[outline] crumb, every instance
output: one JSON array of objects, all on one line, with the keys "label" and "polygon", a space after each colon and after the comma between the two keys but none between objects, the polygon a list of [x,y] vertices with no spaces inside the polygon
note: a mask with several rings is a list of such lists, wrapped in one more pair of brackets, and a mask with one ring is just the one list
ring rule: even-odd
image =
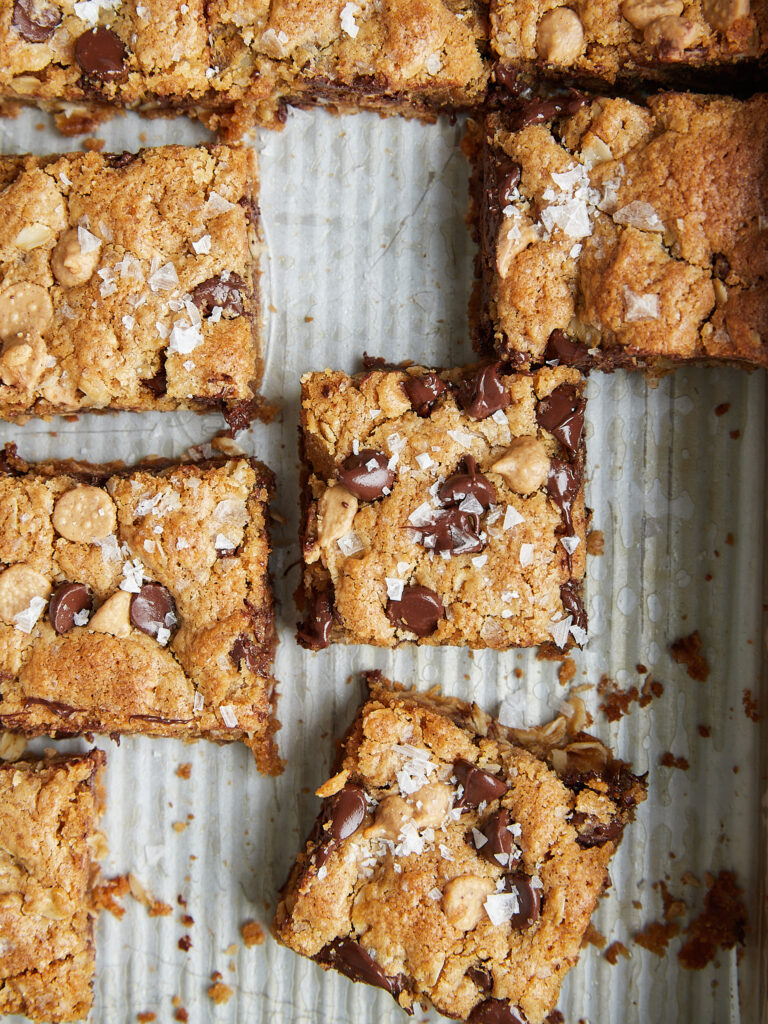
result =
[{"label": "crumb", "polygon": [[673,923],[652,922],[644,930],[634,936],[635,942],[652,953],[660,957],[665,956],[670,940],[680,933],[680,925]]},{"label": "crumb", "polygon": [[304,322],[308,323],[313,322],[314,318],[315,317],[309,316],[305,316],[304,318]]},{"label": "crumb", "polygon": [[180,1007],[176,1009],[174,1015],[174,1019],[185,1024],[189,1019],[188,1011],[184,1007]]},{"label": "crumb", "polygon": [[226,955],[232,957],[237,953],[238,949],[238,943],[232,943],[222,952]]},{"label": "crumb", "polygon": [[211,978],[212,981],[215,982],[221,981],[223,979],[223,975],[217,970],[212,973]]},{"label": "crumb", "polygon": [[726,536],[725,543],[730,546],[734,546],[735,542],[735,539],[733,534],[729,532]]},{"label": "crumb", "polygon": [[743,705],[745,714],[752,722],[758,722],[760,718],[758,705],[758,701],[753,695],[751,689],[745,689],[743,692]]},{"label": "crumb", "polygon": [[173,912],[172,907],[168,904],[158,900],[153,900],[148,909],[148,916],[151,918],[158,917],[171,916]]},{"label": "crumb", "polygon": [[177,821],[172,824],[173,829],[178,833],[183,832],[188,826],[188,822]]},{"label": "crumb", "polygon": [[147,142],[147,136],[145,132],[141,132],[139,136],[140,141],[144,144]]},{"label": "crumb", "polygon": [[141,1024],[150,1024],[155,1021],[157,1017],[156,1013],[149,1011],[137,1013],[137,1021]]},{"label": "crumb", "polygon": [[566,658],[562,663],[558,669],[558,679],[561,686],[565,686],[575,676],[576,670],[575,661],[571,658]]},{"label": "crumb", "polygon": [[208,988],[208,995],[213,1002],[217,1005],[222,1005],[227,1003],[233,994],[233,989],[229,986],[221,982],[217,982]]},{"label": "crumb", "polygon": [[191,915],[185,914],[181,918],[181,923],[186,927],[190,927],[195,924],[194,919]]},{"label": "crumb", "polygon": [[714,411],[716,416],[721,416],[727,413],[730,409],[730,403],[722,403],[716,406]]},{"label": "crumb", "polygon": [[549,1014],[545,1020],[544,1024],[564,1024],[565,1019],[561,1011],[555,1009]]},{"label": "crumb", "polygon": [[640,692],[637,686],[632,686],[623,691],[608,675],[603,675],[598,684],[597,693],[605,698],[600,705],[600,709],[612,723],[629,713],[631,704],[640,701]]},{"label": "crumb", "polygon": [[122,875],[111,879],[107,879],[101,884],[95,887],[92,894],[92,905],[95,909],[106,910],[118,919],[122,918],[126,911],[119,899],[129,892],[130,885],[128,875]]},{"label": "crumb", "polygon": [[611,965],[616,965],[619,956],[629,959],[631,955],[627,947],[621,941],[614,941],[605,951],[603,955]]},{"label": "crumb", "polygon": [[593,530],[588,533],[586,544],[586,553],[593,556],[602,556],[604,553],[604,538],[603,531],[599,530]]},{"label": "crumb", "polygon": [[685,915],[686,905],[683,900],[671,895],[664,881],[654,884],[654,888],[661,890],[663,905],[663,913],[666,921],[673,921]]},{"label": "crumb", "polygon": [[264,944],[266,940],[266,936],[264,930],[258,922],[254,920],[245,921],[241,928],[241,934],[246,948]]},{"label": "crumb", "polygon": [[594,946],[599,949],[604,949],[608,941],[603,934],[596,929],[591,922],[587,927],[582,940],[582,948],[589,944]]},{"label": "crumb", "polygon": [[546,643],[540,645],[536,656],[538,661],[556,661],[561,662],[565,660],[567,654],[553,643]]},{"label": "crumb", "polygon": [[664,767],[675,768],[682,770],[688,770],[690,766],[688,760],[684,757],[676,757],[671,752],[667,752],[661,755],[659,763]]},{"label": "crumb", "polygon": [[703,725],[698,725],[697,730],[698,728],[699,735],[703,738],[709,738],[711,735],[711,727]]},{"label": "crumb", "polygon": [[729,432],[729,436],[734,440],[735,440],[739,439],[741,435],[741,431],[737,429],[738,430],[733,430]]},{"label": "crumb", "polygon": [[702,644],[699,632],[695,631],[689,635],[675,640],[670,646],[670,652],[674,660],[686,666],[687,674],[694,680],[703,682],[709,677],[710,669],[707,661],[701,653]]},{"label": "crumb", "polygon": [[729,871],[721,871],[711,884],[704,900],[704,909],[688,926],[685,933],[688,937],[677,954],[683,968],[701,970],[714,959],[718,949],[731,949],[737,944],[744,945],[747,923],[747,913],[742,898],[742,891],[736,882],[735,875]]},{"label": "crumb", "polygon": [[688,871],[682,875],[681,881],[686,885],[695,887],[700,888],[701,884],[697,877],[692,873],[692,872]]},{"label": "crumb", "polygon": [[192,941],[189,935],[185,935],[178,940],[178,948],[186,952],[192,947]]},{"label": "crumb", "polygon": [[92,137],[88,137],[83,140],[83,146],[87,151],[94,152],[101,152],[105,145],[105,140]]},{"label": "crumb", "polygon": [[648,706],[654,698],[660,698],[664,692],[664,687],[662,683],[654,679],[649,674],[641,689],[641,696],[639,702],[640,707],[644,708]]},{"label": "crumb", "polygon": [[640,910],[642,909],[642,905],[641,901],[637,900],[633,900],[632,905],[635,909]]},{"label": "crumb", "polygon": [[147,908],[149,917],[170,916],[173,912],[173,908],[168,904],[156,899],[147,892],[143,885],[133,873],[129,873],[127,877],[130,893],[135,900],[143,905]]},{"label": "crumb", "polygon": [[180,778],[187,780],[191,777],[191,763],[180,763],[174,773]]}]

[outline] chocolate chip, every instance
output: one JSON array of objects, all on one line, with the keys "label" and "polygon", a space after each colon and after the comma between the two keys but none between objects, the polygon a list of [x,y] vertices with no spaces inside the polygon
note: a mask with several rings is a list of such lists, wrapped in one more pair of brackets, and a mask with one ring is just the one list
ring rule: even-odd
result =
[{"label": "chocolate chip", "polygon": [[84,33],[76,40],[74,50],[76,60],[85,75],[92,79],[106,83],[121,80],[126,76],[126,50],[122,42],[114,32],[104,27],[97,27]]},{"label": "chocolate chip", "polygon": [[377,964],[360,944],[351,938],[338,938],[321,949],[314,958],[317,962],[334,968],[354,981],[361,981],[384,989],[395,998],[405,989],[405,978],[401,975],[391,977],[386,975],[382,968]]},{"label": "chocolate chip", "polygon": [[454,773],[463,787],[464,791],[458,806],[478,807],[480,803],[493,801],[501,797],[507,792],[508,786],[504,781],[488,772],[477,767],[465,759],[458,759],[454,765]]},{"label": "chocolate chip", "polygon": [[447,386],[437,373],[429,371],[421,376],[409,378],[403,382],[403,386],[414,410],[420,417],[427,417],[431,412],[438,398],[447,390]]},{"label": "chocolate chip", "polygon": [[458,389],[458,401],[460,406],[471,416],[476,419],[485,419],[496,411],[505,409],[511,403],[511,397],[497,374],[502,363],[497,362],[484,367],[475,374],[461,382]]},{"label": "chocolate chip", "polygon": [[434,633],[440,620],[445,616],[444,604],[436,592],[422,585],[412,585],[404,588],[401,599],[397,601],[389,601],[386,608],[386,615],[395,626],[410,631],[422,638]]},{"label": "chocolate chip", "polygon": [[162,365],[154,375],[150,378],[142,379],[141,384],[157,397],[164,396],[167,392],[167,375],[165,365]]},{"label": "chocolate chip", "polygon": [[327,589],[316,593],[313,597],[309,613],[303,622],[299,626],[297,633],[297,640],[301,646],[311,650],[318,650],[328,647],[330,643],[330,633],[333,616],[333,590]]},{"label": "chocolate chip", "polygon": [[191,298],[193,302],[200,310],[202,316],[209,317],[217,306],[224,312],[232,316],[240,316],[244,314],[243,295],[246,290],[243,280],[238,274],[231,272],[224,272],[223,274],[212,277],[198,284],[191,293]]},{"label": "chocolate chip", "polygon": [[358,498],[369,502],[383,497],[391,488],[395,478],[395,471],[388,466],[389,460],[383,451],[371,449],[364,449],[357,454],[353,454],[346,459],[338,475],[341,483]]},{"label": "chocolate chip", "polygon": [[513,927],[528,928],[539,919],[541,908],[541,889],[533,886],[531,877],[523,872],[516,872],[505,876],[505,891],[516,891],[519,907],[517,913],[511,916],[510,922]]},{"label": "chocolate chip", "polygon": [[526,1018],[518,1008],[514,1007],[506,1000],[488,999],[474,1007],[468,1019],[468,1024],[527,1024]]},{"label": "chocolate chip", "polygon": [[554,119],[559,117],[574,115],[587,101],[587,97],[573,90],[570,95],[545,99],[536,97],[511,109],[511,113],[505,126],[512,131],[518,131],[525,127]]},{"label": "chocolate chip", "polygon": [[575,454],[578,449],[582,437],[586,401],[578,392],[574,385],[566,384],[558,387],[548,396],[539,401],[536,412],[537,423],[551,433],[570,451]]},{"label": "chocolate chip", "polygon": [[49,620],[58,635],[67,632],[75,625],[74,619],[76,614],[85,610],[90,611],[92,606],[91,596],[86,586],[81,583],[63,583],[54,590],[51,596],[49,606]]},{"label": "chocolate chip", "polygon": [[549,337],[543,355],[544,362],[552,366],[561,364],[584,369],[591,365],[592,359],[586,346],[571,339],[566,332],[559,330],[553,330]]},{"label": "chocolate chip", "polygon": [[238,201],[238,205],[242,207],[245,213],[247,222],[253,227],[257,227],[260,221],[260,208],[258,203],[252,195],[242,196]]},{"label": "chocolate chip", "polygon": [[485,545],[479,534],[480,522],[478,514],[461,511],[455,507],[441,512],[436,512],[431,522],[419,527],[421,542],[425,548],[439,552],[448,551],[455,555],[481,552]]},{"label": "chocolate chip", "polygon": [[479,852],[482,857],[491,863],[508,869],[513,867],[520,858],[521,852],[508,828],[509,822],[509,814],[507,810],[502,808],[488,819],[482,831],[488,841],[482,847]]},{"label": "chocolate chip", "polygon": [[493,484],[482,474],[477,472],[476,462],[472,455],[468,455],[463,460],[464,471],[449,477],[438,489],[438,498],[442,503],[460,505],[467,497],[472,496],[486,509],[496,502],[496,490]]},{"label": "chocolate chip", "polygon": [[561,586],[560,591],[561,600],[566,613],[572,615],[573,619],[572,625],[576,626],[581,629],[586,630],[587,626],[587,618],[581,597],[580,586],[576,581],[571,580]]},{"label": "chocolate chip", "polygon": [[230,652],[230,657],[234,664],[239,668],[242,662],[244,662],[248,670],[256,673],[263,672],[264,668],[263,659],[263,653],[253,639],[244,633],[237,637]]},{"label": "chocolate chip", "polygon": [[547,490],[552,500],[560,507],[569,535],[573,534],[572,510],[574,501],[579,491],[581,480],[581,475],[579,469],[569,463],[556,459],[551,459],[547,485]]},{"label": "chocolate chip", "polygon": [[105,155],[105,161],[110,168],[117,169],[123,168],[129,165],[138,159],[138,154],[128,151],[124,151],[119,154],[109,154]]},{"label": "chocolate chip", "polygon": [[493,978],[490,971],[479,966],[475,966],[468,969],[466,973],[469,978],[478,988],[481,992],[486,993],[491,991],[493,986]]},{"label": "chocolate chip", "polygon": [[43,0],[14,0],[11,25],[25,41],[32,43],[41,43],[46,41],[51,37],[62,18],[62,11],[56,6],[48,3]]},{"label": "chocolate chip", "polygon": [[174,599],[166,587],[158,583],[148,583],[143,585],[140,591],[132,596],[130,607],[130,618],[134,626],[148,635],[157,639],[160,629],[171,630],[178,623]]},{"label": "chocolate chip", "polygon": [[513,94],[518,93],[518,72],[497,62],[494,66],[493,71],[493,76],[497,84]]},{"label": "chocolate chip", "polygon": [[580,847],[586,849],[594,847],[601,847],[606,843],[617,839],[621,836],[623,829],[622,823],[617,818],[607,823],[600,822],[596,816],[580,812],[574,812],[571,816],[571,821],[577,832],[577,842]]},{"label": "chocolate chip", "polygon": [[363,822],[367,812],[367,804],[364,791],[360,787],[350,784],[345,786],[329,800],[329,809],[331,828],[331,834],[336,842],[341,842],[353,834]]}]

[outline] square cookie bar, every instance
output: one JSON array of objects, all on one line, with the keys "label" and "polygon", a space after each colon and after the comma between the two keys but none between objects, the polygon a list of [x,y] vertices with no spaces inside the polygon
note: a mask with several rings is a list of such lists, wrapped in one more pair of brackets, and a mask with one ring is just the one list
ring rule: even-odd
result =
[{"label": "square cookie bar", "polygon": [[325,799],[318,821],[283,890],[272,929],[277,940],[322,965],[389,991],[404,1009],[428,1000],[444,1015],[476,1024],[541,1024],[555,1004],[564,975],[576,962],[592,912],[608,880],[607,867],[637,804],[645,798],[645,785],[594,736],[566,730],[566,719],[558,718],[551,728],[524,733],[504,728],[475,705],[431,693],[399,692],[376,673],[369,674],[370,693],[343,742],[332,778],[317,791]]},{"label": "square cookie bar", "polygon": [[756,60],[768,53],[768,3],[764,0],[584,0],[569,6],[544,0],[490,0],[491,47],[500,64],[495,76],[502,82],[520,71],[569,78],[590,87],[598,83],[630,83],[634,88],[642,79],[680,85],[712,82],[713,74],[730,83],[743,85],[745,75],[757,76]]},{"label": "square cookie bar", "polygon": [[0,1014],[22,1014],[36,1021],[67,1021],[85,1019],[91,1007],[95,959],[91,889],[98,870],[96,862],[104,841],[97,829],[101,809],[100,776],[106,760],[102,750],[83,755],[0,763]]},{"label": "square cookie bar", "polygon": [[742,102],[731,98],[668,93],[651,96],[643,106],[621,99],[567,98],[525,105],[509,118],[493,114],[486,120],[475,182],[475,213],[481,241],[481,347],[493,348],[519,366],[559,361],[604,369],[645,367],[661,373],[685,362],[724,362],[768,366],[768,222],[764,210],[768,185],[768,95]]},{"label": "square cookie bar", "polygon": [[303,586],[297,597],[308,613],[297,637],[304,646],[316,650],[335,641],[393,647],[403,642],[503,649],[553,641],[561,648],[586,639],[586,618],[580,595],[585,568],[586,517],[583,494],[585,382],[575,368],[544,368],[531,375],[514,374],[495,363],[461,370],[435,371],[418,367],[379,369],[353,376],[331,371],[311,373],[302,378],[301,415],[304,470],[301,540],[304,562]]},{"label": "square cookie bar", "polygon": [[275,774],[282,770],[273,737],[278,725],[274,717],[275,685],[271,672],[276,638],[269,568],[268,503],[274,485],[271,472],[252,458],[235,458],[129,469],[62,462],[30,466],[7,449],[0,474],[0,680],[0,727],[24,734],[64,736],[90,732],[202,738],[223,742],[241,740],[253,749],[260,771]]},{"label": "square cookie bar", "polygon": [[252,413],[261,372],[261,332],[258,287],[260,242],[256,159],[250,149],[169,146],[118,155],[83,153],[48,157],[0,156],[0,417],[13,420],[96,409],[155,410],[219,408],[240,428]]}]

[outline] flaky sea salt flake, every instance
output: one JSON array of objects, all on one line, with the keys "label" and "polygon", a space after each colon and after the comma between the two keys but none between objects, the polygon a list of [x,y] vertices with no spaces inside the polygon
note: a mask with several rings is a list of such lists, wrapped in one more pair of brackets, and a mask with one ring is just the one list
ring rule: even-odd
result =
[{"label": "flaky sea salt flake", "polygon": [[499,926],[512,918],[515,914],[519,913],[519,899],[516,891],[489,894],[483,906],[493,926]]},{"label": "flaky sea salt flake", "polygon": [[524,522],[524,518],[513,505],[507,505],[504,517],[503,526],[504,532]]},{"label": "flaky sea salt flake", "polygon": [[13,616],[13,624],[16,629],[27,634],[31,633],[34,627],[44,610],[47,604],[46,599],[36,596],[31,598],[29,605],[25,609]]},{"label": "flaky sea salt flake", "polygon": [[220,709],[221,716],[227,728],[236,728],[238,725],[238,721],[235,706],[233,705],[221,705],[219,711]]},{"label": "flaky sea salt flake", "polygon": [[550,630],[553,642],[561,649],[564,649],[567,642],[571,625],[573,621],[573,616],[569,616],[557,622],[551,621],[550,626]]},{"label": "flaky sea salt flake", "polygon": [[356,23],[355,18],[361,11],[359,5],[353,2],[347,2],[341,12],[340,18],[342,31],[352,38],[356,38],[359,32],[359,27]]}]

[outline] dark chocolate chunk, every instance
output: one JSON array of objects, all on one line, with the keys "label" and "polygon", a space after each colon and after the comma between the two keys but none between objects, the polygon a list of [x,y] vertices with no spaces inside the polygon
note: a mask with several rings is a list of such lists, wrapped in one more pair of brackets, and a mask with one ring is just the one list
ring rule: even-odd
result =
[{"label": "dark chocolate chunk", "polygon": [[401,600],[387,602],[386,615],[395,626],[410,631],[421,637],[426,637],[434,633],[440,620],[444,617],[445,611],[443,603],[435,591],[420,585],[412,585],[404,588]]},{"label": "dark chocolate chunk", "polygon": [[561,510],[568,534],[573,535],[572,509],[574,501],[579,491],[581,476],[579,469],[571,464],[557,459],[551,459],[547,485],[547,491],[554,502],[558,505]]},{"label": "dark chocolate chunk", "polygon": [[571,339],[565,331],[559,330],[553,330],[549,337],[543,355],[544,362],[550,365],[563,365],[572,366],[583,369],[591,365],[592,359],[586,346]]},{"label": "dark chocolate chunk", "polygon": [[165,366],[163,364],[153,376],[153,377],[141,380],[141,384],[157,397],[161,397],[167,393],[167,376]]},{"label": "dark chocolate chunk", "polygon": [[367,813],[367,804],[364,791],[358,786],[347,784],[329,800],[330,830],[334,840],[339,843],[352,835],[362,823]]},{"label": "dark chocolate chunk", "polygon": [[537,423],[551,433],[571,452],[575,454],[578,449],[582,437],[586,401],[578,392],[574,385],[565,384],[558,387],[548,396],[539,401],[536,412]]},{"label": "dark chocolate chunk", "polygon": [[447,390],[447,386],[437,373],[430,371],[421,376],[410,377],[402,384],[414,410],[421,417],[427,417],[431,412],[438,398]]},{"label": "dark chocolate chunk", "polygon": [[76,40],[74,50],[77,63],[88,78],[107,83],[122,80],[126,75],[126,50],[120,38],[110,29],[103,27],[97,27],[84,33]]},{"label": "dark chocolate chunk", "polygon": [[571,816],[571,822],[576,829],[578,845],[584,849],[603,846],[606,842],[618,839],[622,834],[623,826],[619,818],[607,823],[600,822],[596,816],[582,812],[574,812]]},{"label": "dark chocolate chunk", "polygon": [[448,551],[455,555],[480,553],[485,545],[479,534],[480,530],[480,523],[478,514],[461,511],[457,508],[452,508],[436,513],[430,523],[419,527],[421,535],[421,543],[428,549],[440,552]]},{"label": "dark chocolate chunk", "polygon": [[143,585],[140,591],[132,596],[130,607],[130,615],[131,621],[135,627],[154,638],[158,637],[160,629],[172,630],[178,623],[174,599],[166,587],[158,583],[148,583]]},{"label": "dark chocolate chunk", "polygon": [[546,98],[535,97],[510,109],[510,115],[506,126],[512,131],[518,131],[525,127],[547,121],[564,116],[570,116],[576,113],[587,101],[587,97],[573,90],[571,94],[553,98]]},{"label": "dark chocolate chunk", "polygon": [[521,852],[508,828],[509,822],[509,814],[507,810],[502,808],[490,817],[481,831],[488,841],[482,847],[479,852],[482,857],[491,863],[509,869],[515,866],[521,855]]},{"label": "dark chocolate chunk", "polygon": [[49,604],[49,620],[58,635],[67,632],[75,625],[74,619],[76,614],[86,609],[90,611],[92,604],[92,599],[87,587],[81,583],[66,582],[60,585],[53,591]]},{"label": "dark chocolate chunk", "polygon": [[527,1024],[526,1018],[518,1008],[514,1007],[506,1000],[488,999],[474,1007],[468,1019],[468,1024]]},{"label": "dark chocolate chunk", "polygon": [[327,589],[316,593],[313,597],[309,613],[303,622],[299,626],[297,633],[297,639],[300,645],[311,650],[318,650],[328,647],[330,643],[330,631],[333,618],[333,590]]},{"label": "dark chocolate chunk", "polygon": [[202,316],[209,317],[215,308],[219,307],[223,312],[232,316],[240,316],[244,314],[243,295],[246,291],[244,282],[240,276],[233,272],[225,272],[220,275],[209,278],[196,286],[191,293],[191,298],[193,302],[200,310]]},{"label": "dark chocolate chunk", "polygon": [[230,657],[238,669],[243,661],[249,671],[257,673],[264,672],[264,660],[263,653],[252,638],[243,633],[237,637],[230,652]]},{"label": "dark chocolate chunk", "polygon": [[377,500],[390,490],[395,478],[395,470],[388,465],[389,459],[383,451],[371,449],[364,449],[357,454],[350,455],[344,462],[338,474],[340,482],[358,498],[368,501]]},{"label": "dark chocolate chunk", "polygon": [[480,803],[496,800],[505,794],[508,788],[507,784],[499,778],[463,759],[458,759],[454,765],[454,773],[463,787],[464,791],[457,806],[477,807]]},{"label": "dark chocolate chunk", "polygon": [[511,397],[498,375],[501,363],[498,362],[485,366],[470,377],[461,382],[458,389],[458,401],[460,406],[471,416],[476,419],[483,419],[491,415],[496,411],[505,409],[511,403]]},{"label": "dark chocolate chunk", "polygon": [[469,978],[478,988],[481,992],[486,993],[491,991],[493,986],[493,978],[490,970],[484,968],[479,966],[475,966],[468,969],[466,973]]},{"label": "dark chocolate chunk", "polygon": [[505,876],[505,890],[510,891],[514,890],[517,895],[519,907],[517,913],[511,916],[510,922],[513,927],[528,928],[539,919],[541,910],[541,888],[533,886],[531,877],[523,872],[516,872]]},{"label": "dark chocolate chunk", "polygon": [[317,962],[334,968],[354,981],[362,981],[371,985],[383,988],[395,998],[405,989],[405,978],[401,975],[391,977],[386,975],[382,968],[376,963],[362,946],[352,938],[338,938],[321,949],[314,958]]},{"label": "dark chocolate chunk", "polygon": [[449,477],[438,489],[438,498],[442,503],[459,505],[470,495],[475,498],[485,510],[492,504],[496,502],[496,490],[494,486],[483,474],[478,472],[475,459],[471,455],[467,455],[463,460],[464,471]]},{"label": "dark chocolate chunk", "polygon": [[587,626],[587,619],[580,592],[580,586],[575,580],[571,580],[561,586],[560,591],[561,600],[564,608],[567,613],[573,616],[573,625],[581,629],[586,630]]},{"label": "dark chocolate chunk", "polygon": [[53,34],[62,19],[62,12],[59,7],[44,0],[14,0],[11,25],[25,41],[32,43],[41,43],[47,41]]}]

